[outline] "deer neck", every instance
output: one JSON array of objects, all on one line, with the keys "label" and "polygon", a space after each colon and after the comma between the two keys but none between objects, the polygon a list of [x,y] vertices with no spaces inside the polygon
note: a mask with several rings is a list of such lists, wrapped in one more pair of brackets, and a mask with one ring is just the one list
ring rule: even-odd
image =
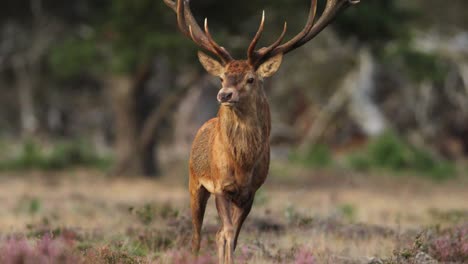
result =
[{"label": "deer neck", "polygon": [[260,154],[267,149],[269,142],[270,126],[271,126],[269,106],[265,95],[262,90],[258,95],[252,97],[251,99],[238,106],[232,107],[222,105],[218,112],[220,135],[223,142],[231,156],[238,165],[244,169],[248,170],[253,168],[257,161],[261,156]]}]

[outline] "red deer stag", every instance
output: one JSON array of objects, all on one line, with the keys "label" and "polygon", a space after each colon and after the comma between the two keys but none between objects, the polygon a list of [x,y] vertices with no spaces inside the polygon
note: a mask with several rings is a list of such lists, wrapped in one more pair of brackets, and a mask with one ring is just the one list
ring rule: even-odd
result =
[{"label": "red deer stag", "polygon": [[303,30],[290,40],[281,45],[286,32],[286,22],[280,36],[273,44],[256,50],[256,45],[263,31],[264,25],[264,13],[257,33],[247,49],[247,60],[234,60],[226,49],[215,42],[210,33],[206,18],[203,31],[192,14],[188,0],[163,0],[176,13],[178,26],[181,31],[201,48],[217,56],[219,60],[214,59],[200,51],[198,55],[200,62],[210,74],[220,77],[222,86],[217,96],[220,106],[217,117],[206,122],[199,130],[193,142],[189,165],[189,186],[193,228],[192,251],[196,254],[200,248],[200,234],[206,206],[210,194],[214,195],[217,209],[222,225],[217,234],[216,240],[218,249],[219,263],[233,263],[233,254],[242,225],[251,209],[255,194],[266,178],[269,170],[270,153],[269,138],[271,126],[269,105],[263,87],[263,79],[273,75],[279,68],[283,55],[303,45],[313,38],[328,25],[339,12],[352,4],[358,3],[360,0],[327,0],[325,8],[321,16],[315,21],[318,0],[312,0],[307,22]]}]

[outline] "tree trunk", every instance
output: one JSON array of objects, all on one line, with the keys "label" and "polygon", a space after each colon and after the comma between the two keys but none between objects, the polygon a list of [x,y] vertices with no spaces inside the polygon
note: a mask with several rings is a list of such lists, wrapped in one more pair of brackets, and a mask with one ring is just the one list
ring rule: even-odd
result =
[{"label": "tree trunk", "polygon": [[[110,94],[115,115],[115,126],[116,140],[115,145],[116,163],[112,173],[120,175],[156,175],[154,155],[152,153],[154,149],[154,145],[149,145],[144,149],[140,149],[140,136],[138,130],[139,125],[138,123],[141,118],[138,117],[136,105],[138,104],[135,94],[135,86],[128,76],[119,76],[110,78]],[[152,169],[146,170],[148,168]]]},{"label": "tree trunk", "polygon": [[112,174],[157,176],[159,172],[159,167],[156,150],[162,137],[169,132],[168,128],[175,108],[179,104],[193,82],[198,79],[198,75],[187,73],[179,79],[176,85],[175,74],[170,71],[169,62],[165,56],[155,57],[151,64],[146,64],[138,71],[133,80],[128,77],[114,77],[110,79],[110,95],[112,99],[114,108],[116,127],[116,164]]},{"label": "tree trunk", "polygon": [[20,109],[19,108],[21,131],[21,136],[24,138],[29,138],[33,136],[36,132],[38,127],[38,123],[34,108],[33,77],[29,71],[27,63],[25,57],[18,56],[13,59],[13,68],[15,72],[16,83],[16,87],[18,92],[18,96]]}]

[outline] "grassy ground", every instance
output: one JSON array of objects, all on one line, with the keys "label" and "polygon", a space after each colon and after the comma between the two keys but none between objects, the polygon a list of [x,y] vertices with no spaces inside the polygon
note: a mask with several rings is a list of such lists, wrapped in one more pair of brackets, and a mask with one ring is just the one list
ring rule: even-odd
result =
[{"label": "grassy ground", "polygon": [[[371,263],[415,263],[416,259],[430,256],[441,261],[468,262],[468,195],[466,178],[435,182],[408,175],[364,175],[332,170],[313,170],[282,164],[273,164],[271,176],[257,194],[254,207],[241,232],[236,258],[240,263]],[[196,260],[189,255],[190,219],[184,166],[175,166],[182,168],[167,173],[158,181],[141,178],[110,178],[97,171],[79,170],[53,173],[49,172],[7,173],[0,174],[0,263],[27,263],[27,259],[42,260],[46,263],[112,263],[214,263],[215,247],[214,239],[218,224],[214,201],[210,199],[204,225],[201,257]]]}]

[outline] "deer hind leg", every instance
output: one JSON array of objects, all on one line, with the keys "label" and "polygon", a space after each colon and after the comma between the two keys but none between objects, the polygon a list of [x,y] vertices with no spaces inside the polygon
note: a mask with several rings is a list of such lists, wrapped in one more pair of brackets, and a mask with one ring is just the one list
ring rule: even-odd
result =
[{"label": "deer hind leg", "polygon": [[195,184],[191,178],[189,184],[191,198],[190,196],[191,201],[192,223],[193,228],[192,233],[192,252],[197,255],[200,249],[201,233],[201,229],[203,222],[206,206],[210,194],[203,186],[199,184]]},{"label": "deer hind leg", "polygon": [[235,229],[234,244],[234,251],[236,248],[239,234],[241,229],[244,222],[251,210],[254,201],[253,196],[243,204],[240,206],[234,204],[232,208],[233,221],[234,231]]},{"label": "deer hind leg", "polygon": [[218,263],[232,264],[234,263],[233,259],[235,231],[234,230],[231,217],[231,212],[232,202],[223,195],[216,195],[216,206],[221,222],[221,226],[218,232],[216,237],[218,249]]}]

